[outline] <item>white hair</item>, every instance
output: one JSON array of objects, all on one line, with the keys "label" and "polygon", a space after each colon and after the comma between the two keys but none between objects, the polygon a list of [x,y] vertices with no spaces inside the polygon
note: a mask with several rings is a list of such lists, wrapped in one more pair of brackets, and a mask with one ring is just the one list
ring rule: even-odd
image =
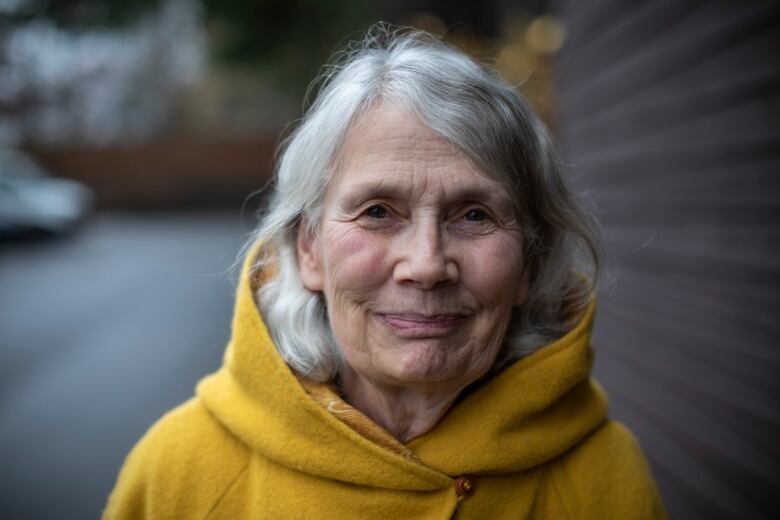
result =
[{"label": "white hair", "polygon": [[382,23],[371,27],[362,41],[348,45],[313,85],[320,83],[321,91],[293,133],[280,145],[272,200],[252,241],[263,244],[254,267],[264,272],[264,280],[255,298],[278,351],[291,369],[318,383],[336,378],[345,362],[331,330],[323,296],[304,287],[298,272],[296,238],[303,221],[309,225],[305,232],[315,233],[322,211],[322,199],[349,129],[361,114],[381,101],[396,102],[411,110],[440,137],[464,152],[477,166],[505,184],[512,195],[523,232],[525,263],[530,267],[528,300],[515,310],[501,351],[492,370],[496,371],[564,334],[591,299],[600,261],[600,247],[596,222],[566,184],[548,131],[517,91],[494,71],[425,32],[393,29]]}]

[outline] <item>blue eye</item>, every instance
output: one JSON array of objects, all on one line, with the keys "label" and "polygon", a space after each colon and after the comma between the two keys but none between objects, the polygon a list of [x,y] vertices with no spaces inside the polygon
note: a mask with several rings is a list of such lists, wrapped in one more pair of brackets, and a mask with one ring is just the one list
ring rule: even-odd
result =
[{"label": "blue eye", "polygon": [[389,217],[389,213],[387,209],[383,207],[378,205],[373,205],[375,206],[371,206],[364,211],[364,215],[374,219],[383,219]]},{"label": "blue eye", "polygon": [[487,219],[487,214],[483,211],[479,209],[475,208],[467,211],[464,216],[465,220],[475,222],[483,221]]}]

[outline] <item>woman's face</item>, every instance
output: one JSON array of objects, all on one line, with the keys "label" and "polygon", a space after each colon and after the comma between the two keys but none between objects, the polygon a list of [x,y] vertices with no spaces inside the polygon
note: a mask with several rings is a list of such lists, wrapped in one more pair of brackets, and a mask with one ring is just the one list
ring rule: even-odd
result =
[{"label": "woman's face", "polygon": [[306,287],[324,294],[334,336],[354,374],[371,382],[398,387],[450,387],[459,390],[484,374],[492,365],[501,346],[514,307],[523,303],[529,289],[524,267],[521,230],[507,188],[481,171],[409,112],[390,104],[381,105],[364,115],[347,135],[341,162],[325,193],[323,216],[315,234],[298,233],[299,272]]}]

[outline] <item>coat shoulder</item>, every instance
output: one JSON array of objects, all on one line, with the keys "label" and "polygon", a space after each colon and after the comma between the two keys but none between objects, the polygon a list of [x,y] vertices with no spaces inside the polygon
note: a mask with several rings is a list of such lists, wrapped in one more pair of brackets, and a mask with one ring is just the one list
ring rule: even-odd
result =
[{"label": "coat shoulder", "polygon": [[197,399],[193,398],[167,413],[152,426],[127,456],[103,515],[103,520],[133,518],[205,518],[210,511],[245,472],[250,458],[249,449],[219,424]]},{"label": "coat shoulder", "polygon": [[636,438],[624,425],[616,421],[608,420],[550,468],[550,475],[566,510],[572,518],[614,518],[665,519],[666,515],[659,492],[646,459]]}]

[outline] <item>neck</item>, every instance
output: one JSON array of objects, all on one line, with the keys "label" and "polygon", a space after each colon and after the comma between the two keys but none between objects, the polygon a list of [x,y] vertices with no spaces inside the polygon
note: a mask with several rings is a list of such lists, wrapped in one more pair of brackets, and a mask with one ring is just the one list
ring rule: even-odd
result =
[{"label": "neck", "polygon": [[431,430],[450,408],[459,393],[460,389],[444,388],[429,388],[403,387],[384,385],[368,380],[351,371],[342,376],[341,389],[344,399],[379,425],[401,442],[405,443]]}]

